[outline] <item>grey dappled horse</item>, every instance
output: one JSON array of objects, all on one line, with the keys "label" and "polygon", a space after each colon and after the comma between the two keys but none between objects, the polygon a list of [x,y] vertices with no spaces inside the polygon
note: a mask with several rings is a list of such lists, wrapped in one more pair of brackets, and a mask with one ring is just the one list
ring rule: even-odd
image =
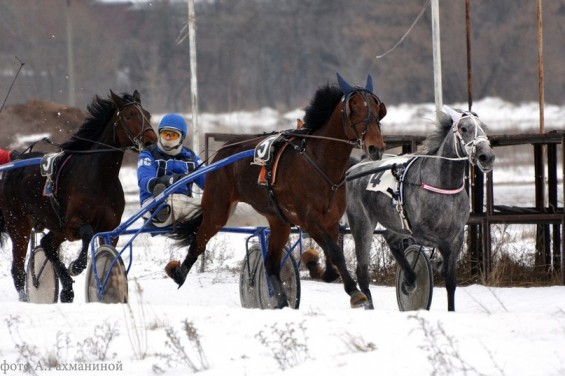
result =
[{"label": "grey dappled horse", "polygon": [[394,257],[404,272],[406,285],[414,284],[416,276],[404,255],[404,248],[413,243],[438,249],[442,256],[441,273],[445,281],[449,311],[455,310],[456,264],[464,239],[464,228],[470,215],[469,198],[463,187],[467,162],[477,166],[485,173],[493,169],[495,156],[484,130],[484,125],[474,113],[457,111],[445,106],[444,111],[440,113],[436,131],[424,141],[423,150],[411,156],[409,163],[407,156],[386,158],[381,161],[360,162],[348,171],[348,176],[359,175],[382,165],[396,163],[406,169],[397,198],[394,191],[386,193],[381,190],[370,190],[384,174],[368,174],[347,182],[347,214],[355,244],[358,265],[356,270],[359,286],[369,299],[369,308],[373,308],[369,285],[368,269],[374,230],[378,222],[385,228],[384,237]]}]

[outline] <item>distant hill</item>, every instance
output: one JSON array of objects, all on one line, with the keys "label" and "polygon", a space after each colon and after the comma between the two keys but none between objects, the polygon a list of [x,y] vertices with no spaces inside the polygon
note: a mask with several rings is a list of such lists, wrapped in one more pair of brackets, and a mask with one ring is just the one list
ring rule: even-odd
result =
[{"label": "distant hill", "polygon": [[[67,140],[80,126],[86,117],[86,112],[77,108],[73,108],[60,104],[37,100],[31,100],[26,103],[6,106],[0,114],[0,128],[2,132],[2,143],[1,147],[21,149],[27,147],[34,140],[27,137],[30,135],[41,135],[49,138],[56,143],[60,143]],[[55,148],[46,144],[39,144],[37,150],[42,150],[51,151]]]}]

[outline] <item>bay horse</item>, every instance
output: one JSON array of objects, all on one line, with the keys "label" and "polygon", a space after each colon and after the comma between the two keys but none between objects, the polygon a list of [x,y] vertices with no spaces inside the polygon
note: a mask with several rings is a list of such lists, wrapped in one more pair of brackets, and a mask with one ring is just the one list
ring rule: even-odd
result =
[{"label": "bay horse", "polygon": [[[373,92],[372,77],[368,75],[366,87],[352,87],[338,74],[339,86],[327,85],[318,89],[306,110],[302,127],[282,134],[284,149],[278,156],[278,167],[276,171],[276,180],[269,189],[257,183],[261,167],[252,163],[253,157],[245,158],[208,173],[202,199],[200,215],[179,226],[178,235],[179,245],[189,245],[188,253],[182,264],[177,260],[167,263],[166,272],[180,287],[197,258],[204,252],[208,242],[226,223],[237,202],[244,202],[249,204],[268,221],[270,228],[265,268],[276,297],[278,309],[289,305],[281,283],[280,270],[282,252],[293,225],[301,227],[325,250],[328,264],[335,265],[340,273],[331,267],[323,277],[326,281],[332,281],[341,276],[352,306],[363,304],[368,298],[358,290],[355,282],[347,270],[342,249],[338,245],[339,220],[345,211],[345,174],[349,157],[354,146],[358,145],[373,159],[381,158],[385,145],[381,134],[380,121],[386,114],[386,106]],[[243,151],[254,149],[266,136],[260,137],[248,136],[226,143],[217,153],[214,162]]]},{"label": "bay horse", "polygon": [[[412,244],[437,248],[441,255],[441,274],[445,282],[449,312],[455,310],[456,264],[464,239],[464,228],[470,215],[469,198],[464,188],[465,171],[468,163],[475,165],[484,173],[491,171],[494,165],[495,156],[485,132],[486,126],[473,112],[457,111],[445,106],[439,116],[436,131],[425,139],[421,152],[411,155],[388,158],[375,162],[361,162],[348,170],[347,186],[347,216],[354,241],[357,260],[356,274],[360,288],[369,298],[368,308],[373,308],[369,285],[369,254],[377,222],[385,228],[384,237],[394,257],[404,273],[405,279],[402,283],[413,288],[417,276],[404,255],[405,248]],[[378,183],[388,181],[384,171],[391,173],[390,169],[371,174],[375,169],[384,166],[396,166],[401,168],[395,172],[400,180],[390,177],[393,186],[387,194],[389,185],[376,189]],[[353,174],[363,176],[353,179]]]},{"label": "bay horse", "polygon": [[[138,90],[130,94],[125,93],[118,95],[111,91],[109,97],[105,99],[95,96],[91,104],[87,106],[88,116],[80,127],[69,140],[61,144],[60,166],[54,173],[52,199],[46,189],[46,177],[42,175],[39,165],[11,169],[4,173],[0,185],[0,231],[3,235],[8,234],[11,239],[13,259],[11,272],[20,301],[26,301],[24,264],[32,229],[38,230],[49,229],[48,233],[41,239],[40,244],[62,284],[60,302],[72,302],[74,297],[72,276],[80,274],[86,266],[88,245],[95,233],[112,230],[119,225],[125,206],[124,194],[118,175],[126,149],[139,150],[149,144],[157,142],[157,137],[150,123],[150,113],[142,107]],[[78,257],[66,268],[58,254],[59,247],[65,240],[70,241],[82,240],[82,248]],[[44,153],[33,152],[22,154],[21,158],[41,157]]]}]

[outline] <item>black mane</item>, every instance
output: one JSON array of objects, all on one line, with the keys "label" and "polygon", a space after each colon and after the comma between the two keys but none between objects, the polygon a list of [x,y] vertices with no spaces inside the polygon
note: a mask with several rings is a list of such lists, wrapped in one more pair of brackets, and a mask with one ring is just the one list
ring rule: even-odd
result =
[{"label": "black mane", "polygon": [[[64,142],[61,146],[62,150],[67,151],[71,150],[76,151],[90,149],[93,145],[92,141],[98,140],[104,130],[106,125],[112,118],[115,109],[112,101],[109,97],[104,99],[96,95],[91,104],[87,106],[88,116],[81,126],[68,141]],[[122,93],[120,96],[125,103],[131,103],[136,102],[131,94]]]},{"label": "black mane", "polygon": [[97,140],[103,131],[105,126],[109,121],[113,115],[114,110],[112,102],[110,99],[103,99],[98,96],[95,96],[91,104],[87,106],[88,116],[81,126],[70,139],[62,144],[61,147],[64,150],[82,150],[89,149],[93,146],[91,140]]},{"label": "black mane", "polygon": [[315,131],[321,128],[326,123],[336,106],[339,102],[343,95],[343,93],[339,87],[327,85],[318,89],[310,103],[305,110],[304,123],[304,127]]}]

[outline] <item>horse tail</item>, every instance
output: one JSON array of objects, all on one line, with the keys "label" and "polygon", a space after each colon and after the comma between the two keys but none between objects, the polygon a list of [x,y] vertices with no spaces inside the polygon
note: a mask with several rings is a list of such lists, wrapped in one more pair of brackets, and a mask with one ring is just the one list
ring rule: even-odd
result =
[{"label": "horse tail", "polygon": [[339,273],[336,267],[332,263],[331,267],[324,270],[319,261],[320,259],[319,252],[311,248],[302,253],[301,260],[309,271],[311,278],[325,281],[326,282],[333,282],[339,277]]},{"label": "horse tail", "polygon": [[0,247],[4,247],[3,246],[6,240],[7,236],[6,224],[4,216],[2,211],[0,208]]},{"label": "horse tail", "polygon": [[173,226],[173,232],[168,236],[176,241],[176,245],[180,247],[190,246],[193,242],[194,238],[198,231],[202,221],[203,216],[201,210],[199,212],[186,221],[176,222]]}]

